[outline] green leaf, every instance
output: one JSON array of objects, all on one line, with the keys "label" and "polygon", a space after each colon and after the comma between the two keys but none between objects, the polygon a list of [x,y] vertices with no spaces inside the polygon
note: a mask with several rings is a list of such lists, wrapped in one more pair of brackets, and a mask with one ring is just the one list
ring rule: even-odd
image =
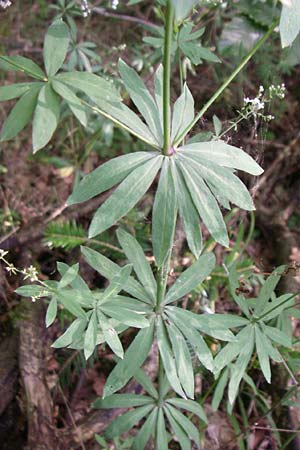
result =
[{"label": "green leaf", "polygon": [[47,31],[44,42],[44,46],[43,51],[44,61],[46,72],[48,76],[52,76],[56,74],[63,64],[65,59],[68,48],[70,38],[68,26],[60,19],[51,24]]},{"label": "green leaf", "polygon": [[175,420],[178,422],[185,431],[193,440],[198,448],[200,448],[199,432],[198,431],[194,424],[183,414],[180,411],[169,404],[167,404],[166,407]]},{"label": "green leaf", "polygon": [[[72,287],[77,290],[80,291],[86,295],[87,295],[91,296],[91,292],[88,286],[79,274],[77,273],[76,277],[72,279],[70,283],[71,287]],[[70,268],[70,266],[65,263],[61,262],[57,262],[57,268],[61,276],[63,277]],[[90,304],[90,301],[88,300],[87,304]],[[76,264],[75,267],[76,269]]]},{"label": "green leaf", "polygon": [[132,209],[150,187],[162,163],[163,156],[158,156],[140,166],[130,173],[114,192],[96,212],[91,223],[89,230],[89,238],[93,237],[101,233],[112,226]]},{"label": "green leaf", "polygon": [[194,289],[207,278],[207,277],[212,271],[215,266],[215,257],[213,253],[207,253],[203,255],[187,269],[183,272],[171,287],[167,293],[164,304],[168,304],[173,302],[183,297]]},{"label": "green leaf", "polygon": [[46,84],[40,91],[38,98],[37,104],[34,115],[33,124],[33,130],[32,134],[33,144],[33,149],[34,153],[44,147],[51,139],[53,134],[56,129],[58,124],[60,108],[58,96],[53,90],[50,84]]},{"label": "green leaf", "polygon": [[53,80],[51,84],[55,92],[63,98],[67,103],[69,107],[75,116],[84,127],[88,126],[87,125],[87,116],[85,108],[79,98],[75,95],[71,89],[70,89],[64,84],[58,81]]},{"label": "green leaf", "polygon": [[265,378],[269,384],[271,381],[271,371],[270,366],[269,355],[265,345],[265,338],[263,334],[257,325],[255,325],[255,341],[257,354],[260,366]]},{"label": "green leaf", "polygon": [[191,357],[189,349],[186,343],[185,339],[180,331],[176,326],[171,323],[166,322],[166,326],[172,347],[173,354],[174,354],[178,377],[182,387],[186,394],[186,396],[193,399],[194,397],[194,379],[193,366]]},{"label": "green leaf", "polygon": [[43,81],[47,81],[45,75],[38,65],[29,59],[22,56],[8,56],[0,55],[0,69],[5,70],[11,71],[11,70],[15,71],[19,71],[23,72],[32,77]]},{"label": "green leaf", "polygon": [[126,178],[132,171],[143,163],[153,158],[154,154],[147,152],[138,152],[134,153],[131,153],[114,158],[103,164],[83,178],[75,188],[73,192],[67,201],[68,205],[71,205],[85,201],[109,189]]},{"label": "green leaf", "polygon": [[84,351],[85,359],[88,360],[89,358],[93,353],[96,346],[97,334],[97,326],[98,328],[97,319],[97,315],[95,310],[94,310],[90,318],[87,329],[85,333],[84,342]]},{"label": "green leaf", "polygon": [[229,241],[226,226],[218,205],[215,199],[199,174],[190,166],[189,161],[185,160],[180,162],[180,169],[190,193],[194,204],[201,218],[214,239],[218,242],[226,247],[229,245]]},{"label": "green leaf", "polygon": [[152,345],[154,336],[154,321],[151,321],[150,326],[139,331],[135,338],[125,353],[123,360],[119,361],[110,374],[105,385],[103,397],[110,395],[119,390],[123,387],[142,365],[146,359]]},{"label": "green leaf", "polygon": [[102,305],[100,302],[99,308],[106,314],[122,323],[132,327],[141,328],[149,327],[149,323],[147,319],[139,314],[131,311],[123,307],[119,304],[116,306],[114,303],[114,299],[108,304]]},{"label": "green leaf", "polygon": [[181,426],[173,417],[166,407],[165,409],[164,407],[164,411],[171,426],[175,435],[179,442],[180,446],[182,450],[191,450],[191,443],[189,438],[185,431]]},{"label": "green leaf", "polygon": [[32,88],[35,87],[42,87],[44,83],[40,83],[34,82],[32,83],[18,83],[10,85],[2,86],[0,88],[0,102],[14,99],[20,97]]},{"label": "green leaf", "polygon": [[268,306],[268,301],[269,301],[276,288],[276,287],[279,282],[281,278],[282,274],[287,266],[283,265],[276,268],[272,273],[265,281],[261,289],[258,297],[256,306],[254,309],[254,316],[259,317],[266,308],[270,309],[269,306],[273,307],[273,304]]},{"label": "green leaf", "polygon": [[158,393],[151,380],[148,375],[146,375],[144,371],[142,369],[138,369],[134,376],[134,377],[137,381],[143,388],[143,389],[151,395],[154,399],[158,399]]},{"label": "green leaf", "polygon": [[213,359],[210,351],[205,341],[196,329],[192,328],[189,324],[187,324],[181,320],[180,320],[173,314],[172,319],[175,324],[180,330],[189,342],[193,349],[196,355],[199,360],[207,369],[212,371],[213,367]]},{"label": "green leaf", "polygon": [[185,155],[181,154],[181,158],[184,158],[184,164],[188,163],[190,170],[197,171],[197,174],[203,178],[206,181],[213,185],[215,189],[219,194],[238,206],[246,210],[254,210],[255,208],[251,197],[247,189],[240,179],[233,174],[231,170],[203,159],[201,163]]},{"label": "green leaf", "polygon": [[11,110],[9,115],[3,125],[1,131],[0,137],[0,141],[9,140],[13,138],[21,131],[22,131],[29,122],[30,121],[36,106],[39,93],[40,87],[35,86],[26,92],[22,96]]},{"label": "green leaf", "polygon": [[175,317],[180,321],[191,324],[190,326],[200,331],[217,339],[228,341],[232,341],[235,340],[235,337],[228,328],[219,323],[214,323],[214,319],[213,314],[196,314],[190,311],[181,308],[175,307],[167,307],[165,310],[166,314],[171,317]]},{"label": "green leaf", "polygon": [[299,33],[300,29],[300,5],[298,0],[290,0],[287,4],[283,4],[279,27],[281,38],[283,48],[284,47],[290,46],[296,38]]},{"label": "green leaf", "polygon": [[181,173],[174,162],[174,160],[171,160],[171,166],[173,174],[173,178],[175,183],[175,189],[178,206],[179,210],[179,214],[186,236],[189,248],[197,260],[202,250],[202,236],[198,213],[195,207],[190,194],[185,183]]},{"label": "green leaf", "polygon": [[48,306],[46,314],[45,322],[47,329],[53,323],[57,315],[57,298],[55,297],[53,297],[50,302]]},{"label": "green leaf", "polygon": [[213,117],[213,121],[215,133],[216,136],[219,136],[221,134],[222,128],[222,123],[219,118],[215,115]]},{"label": "green leaf", "polygon": [[118,64],[119,72],[127,90],[134,103],[144,118],[150,129],[153,134],[160,145],[162,145],[163,140],[162,129],[161,123],[159,119],[159,112],[156,103],[143,82],[134,69],[130,68],[125,62],[120,59]]},{"label": "green leaf", "polygon": [[77,263],[70,267],[68,267],[68,268],[62,277],[58,284],[58,289],[61,289],[72,283],[74,281],[78,274],[79,268],[79,264]]},{"label": "green leaf", "polygon": [[49,296],[50,292],[43,286],[39,285],[25,285],[16,289],[15,292],[19,295],[26,297],[45,297]]},{"label": "green leaf", "polygon": [[187,398],[183,390],[177,373],[174,356],[171,348],[164,322],[162,321],[161,317],[157,317],[156,326],[156,333],[159,352],[161,356],[165,371],[167,377],[174,391],[178,393],[182,397]]},{"label": "green leaf", "polygon": [[157,415],[156,436],[156,448],[162,450],[168,450],[168,438],[167,434],[166,427],[163,410],[164,409],[160,408],[159,407]]},{"label": "green leaf", "polygon": [[141,406],[149,404],[154,404],[153,399],[150,397],[143,395],[128,394],[115,394],[105,398],[105,399],[100,398],[96,400],[92,403],[92,407],[98,409],[126,408],[135,407]]},{"label": "green leaf", "polygon": [[[104,277],[111,280],[115,274],[119,271],[120,267],[116,264],[98,252],[87,247],[82,246],[81,251],[89,265],[92,267]],[[129,279],[124,287],[123,285],[123,290],[127,292],[133,296],[148,304],[152,304],[152,300],[143,288],[133,277],[129,277]]]},{"label": "green leaf", "polygon": [[160,268],[166,259],[168,254],[171,250],[175,230],[177,214],[177,206],[174,182],[171,170],[169,158],[165,158],[162,167],[158,187],[155,198],[152,215],[152,239],[153,251],[157,265]]},{"label": "green leaf", "polygon": [[167,404],[168,403],[179,408],[186,410],[193,413],[194,414],[199,417],[199,419],[208,424],[208,420],[205,413],[203,408],[202,407],[199,403],[195,401],[182,399],[178,398],[172,398],[167,400]]},{"label": "green leaf", "polygon": [[233,404],[237,395],[240,383],[243,376],[246,371],[249,362],[252,355],[254,344],[254,326],[250,326],[246,327],[248,330],[248,338],[245,345],[244,345],[234,366],[234,369],[232,370],[229,384],[228,391],[229,400],[230,404]]},{"label": "green leaf", "polygon": [[82,91],[85,94],[96,104],[104,100],[108,102],[120,102],[120,97],[112,83],[92,73],[88,72],[82,72],[74,71],[72,72],[62,73],[56,76],[55,79],[69,85],[70,88],[77,91],[78,90]]},{"label": "green leaf", "polygon": [[267,303],[267,304],[264,310],[262,311],[261,316],[263,316],[262,320],[263,322],[267,322],[276,317],[280,315],[286,308],[291,307],[294,303],[294,296],[296,295],[290,294],[283,294],[283,295],[277,298],[270,303]]},{"label": "green leaf", "polygon": [[217,385],[214,390],[211,406],[214,411],[217,411],[221,402],[224,397],[224,394],[225,388],[227,384],[229,376],[229,370],[230,369],[226,368],[219,378]]},{"label": "green leaf", "polygon": [[141,428],[136,435],[132,445],[132,450],[144,450],[147,443],[151,437],[152,434],[154,434],[155,425],[156,425],[158,409],[156,407],[149,415]]},{"label": "green leaf", "polygon": [[181,147],[178,151],[182,152],[187,155],[191,156],[196,160],[201,163],[202,159],[207,160],[224,167],[232,168],[244,171],[250,174],[258,176],[263,173],[263,169],[254,161],[255,160],[242,150],[236,147],[229,145],[221,140],[216,141],[199,142]]},{"label": "green leaf", "polygon": [[123,288],[123,287],[129,279],[130,275],[132,271],[132,264],[129,264],[119,269],[117,273],[111,278],[109,286],[105,290],[102,294],[101,296],[101,300],[108,300],[111,298],[116,296]]},{"label": "green leaf", "polygon": [[263,328],[266,335],[272,340],[280,345],[290,348],[292,344],[290,336],[287,335],[280,330],[280,329],[266,325],[264,325]]},{"label": "green leaf", "polygon": [[128,412],[120,416],[113,420],[107,428],[104,434],[107,439],[112,439],[118,436],[132,428],[132,427],[144,417],[153,409],[153,405],[146,405],[141,407],[134,410]]},{"label": "green leaf", "polygon": [[146,258],[142,248],[135,238],[128,233],[120,227],[117,231],[117,235],[119,242],[125,253],[129,261],[133,264],[134,270],[139,280],[145,289],[149,294],[154,304],[156,300],[157,287],[155,279],[151,268]]},{"label": "green leaf", "polygon": [[[112,300],[114,301],[108,300],[101,301],[101,307],[103,306],[112,305],[112,302],[114,307],[123,309],[125,308],[126,310],[140,314],[144,314],[151,313],[153,310],[153,305],[149,305],[144,303],[137,299],[129,297],[126,297],[122,295],[118,295]],[[101,293],[100,295],[99,299],[100,297],[101,299]]]},{"label": "green leaf", "polygon": [[193,8],[198,2],[198,0],[170,0],[175,12],[175,17],[177,21],[181,21],[187,17],[189,15]]},{"label": "green leaf", "polygon": [[221,351],[219,352],[215,358],[214,363],[215,369],[214,367],[214,372],[217,373],[234,360],[237,356],[247,344],[249,335],[251,335],[251,331],[252,327],[249,325],[239,332],[236,337],[236,341],[228,343],[227,345],[223,347]]},{"label": "green leaf", "polygon": [[86,317],[85,319],[77,318],[67,329],[51,346],[51,347],[56,348],[61,348],[69,346],[75,339],[79,339],[83,333],[86,327],[86,322],[87,324]]},{"label": "green leaf", "polygon": [[79,318],[85,319],[86,318],[86,314],[76,300],[74,302],[74,294],[73,290],[67,289],[60,289],[58,293],[57,294],[58,299],[69,312],[75,316]]},{"label": "green leaf", "polygon": [[171,136],[171,142],[173,143],[179,135],[181,135],[193,120],[194,118],[194,100],[192,95],[187,85],[185,83],[182,94],[180,96],[176,101],[174,105],[172,121]]},{"label": "green leaf", "polygon": [[98,308],[97,313],[101,328],[106,342],[111,349],[119,358],[123,359],[124,355],[124,351],[120,340],[116,331],[107,318]]}]

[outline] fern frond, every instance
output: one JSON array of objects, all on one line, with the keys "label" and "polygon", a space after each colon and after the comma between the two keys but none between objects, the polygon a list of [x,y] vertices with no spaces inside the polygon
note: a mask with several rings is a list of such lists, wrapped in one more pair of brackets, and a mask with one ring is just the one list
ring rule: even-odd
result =
[{"label": "fern frond", "polygon": [[69,250],[81,245],[84,244],[87,238],[86,233],[83,227],[79,225],[74,221],[67,221],[63,222],[59,221],[49,223],[46,229],[44,238],[44,242],[48,247],[53,248],[63,248]]}]

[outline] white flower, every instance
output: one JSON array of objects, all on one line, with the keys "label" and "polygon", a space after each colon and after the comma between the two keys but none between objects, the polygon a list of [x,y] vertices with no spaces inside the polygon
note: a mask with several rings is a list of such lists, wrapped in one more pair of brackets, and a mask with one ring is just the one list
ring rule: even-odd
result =
[{"label": "white flower", "polygon": [[0,0],[0,8],[1,6],[4,10],[5,9],[12,5],[12,2],[9,0]]}]

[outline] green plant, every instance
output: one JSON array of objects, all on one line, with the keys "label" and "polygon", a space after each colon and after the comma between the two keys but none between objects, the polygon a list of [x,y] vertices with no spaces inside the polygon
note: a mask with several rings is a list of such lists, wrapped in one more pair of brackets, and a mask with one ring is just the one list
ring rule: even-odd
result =
[{"label": "green plant", "polygon": [[[68,29],[62,20],[56,21],[47,32],[44,47],[46,75],[35,64],[23,57],[0,57],[3,68],[21,70],[39,80],[32,85],[25,83],[0,88],[0,99],[7,100],[22,96],[5,123],[1,133],[1,140],[12,138],[29,122],[34,109],[33,146],[35,152],[48,143],[58,123],[59,104],[57,94],[64,98],[77,118],[85,125],[84,108],[89,108],[111,120],[147,145],[151,150],[131,153],[110,160],[83,178],[75,188],[68,201],[69,205],[85,201],[113,187],[119,185],[96,212],[89,227],[89,237],[93,238],[113,226],[137,204],[157,177],[158,181],[152,212],[152,239],[155,268],[151,267],[138,240],[122,228],[117,229],[118,242],[130,264],[121,267],[100,253],[87,247],[82,247],[82,253],[88,264],[110,281],[106,290],[91,290],[79,274],[79,265],[56,264],[61,277],[60,281],[43,281],[16,289],[18,294],[35,299],[43,297],[50,298],[45,325],[50,326],[55,320],[59,306],[68,310],[75,319],[52,346],[56,348],[67,347],[83,351],[86,359],[92,355],[99,344],[106,343],[119,359],[106,381],[103,398],[94,402],[94,408],[134,408],[112,422],[106,430],[106,439],[112,439],[129,430],[143,418],[144,422],[134,439],[131,449],[142,450],[153,436],[156,450],[167,450],[170,434],[176,436],[183,450],[191,448],[191,439],[200,448],[199,430],[181,410],[187,411],[206,424],[207,420],[203,407],[194,399],[194,375],[192,352],[207,370],[217,375],[227,365],[219,381],[217,405],[229,378],[229,400],[233,405],[242,376],[246,378],[246,370],[255,346],[259,363],[266,380],[270,382],[270,357],[278,363],[282,359],[275,345],[290,346],[290,340],[273,321],[282,311],[292,306],[295,293],[276,298],[274,292],[276,285],[285,269],[280,266],[265,282],[258,297],[250,300],[235,293],[238,287],[237,274],[233,263],[229,277],[233,298],[245,316],[226,314],[196,314],[181,307],[179,302],[211,275],[215,265],[215,255],[203,247],[200,218],[214,240],[227,248],[230,244],[226,225],[219,205],[231,210],[231,203],[249,211],[255,209],[247,188],[234,173],[238,169],[258,177],[263,170],[247,153],[220,140],[221,127],[219,119],[214,118],[215,136],[204,142],[184,143],[188,133],[267,39],[277,25],[276,21],[206,104],[195,114],[193,97],[187,85],[183,85],[181,94],[174,104],[171,115],[170,88],[172,49],[174,22],[182,35],[190,35],[190,25],[183,23],[196,1],[183,2],[167,0],[159,3],[166,6],[164,36],[163,65],[156,71],[154,97],[148,90],[138,74],[123,61],[119,61],[119,72],[128,93],[143,119],[124,104],[108,82],[92,74],[75,72],[57,73],[64,61],[69,40]],[[168,288],[175,229],[178,214],[182,223],[190,250],[196,259]],[[157,387],[141,368],[155,340],[159,355]],[[145,391],[146,395],[116,394],[133,376]],[[140,329],[125,353],[119,335],[129,327]],[[228,342],[215,358],[208,343],[212,340]],[[281,26],[284,43],[292,43],[294,30],[287,37],[285,6]],[[83,240],[81,228],[74,233]],[[107,442],[98,440],[104,447]]]}]

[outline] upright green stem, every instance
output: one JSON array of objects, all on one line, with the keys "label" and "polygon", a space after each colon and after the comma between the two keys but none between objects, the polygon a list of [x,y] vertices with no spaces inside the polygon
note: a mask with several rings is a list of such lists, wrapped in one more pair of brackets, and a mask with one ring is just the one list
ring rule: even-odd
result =
[{"label": "upright green stem", "polygon": [[165,155],[170,155],[170,132],[171,128],[170,109],[170,88],[171,66],[171,53],[173,33],[173,18],[174,12],[169,0],[167,2],[166,17],[165,30],[164,53],[163,64],[164,68],[163,85],[163,123],[164,141],[163,150]]},{"label": "upright green stem", "polygon": [[241,71],[248,62],[261,46],[268,38],[272,33],[278,24],[278,19],[271,27],[262,37],[244,59],[241,63],[228,78],[219,88],[215,93],[209,100],[202,108],[196,116],[195,118],[183,132],[179,136],[174,143],[174,145],[178,145],[184,138],[209,108],[219,97],[233,80]]}]

